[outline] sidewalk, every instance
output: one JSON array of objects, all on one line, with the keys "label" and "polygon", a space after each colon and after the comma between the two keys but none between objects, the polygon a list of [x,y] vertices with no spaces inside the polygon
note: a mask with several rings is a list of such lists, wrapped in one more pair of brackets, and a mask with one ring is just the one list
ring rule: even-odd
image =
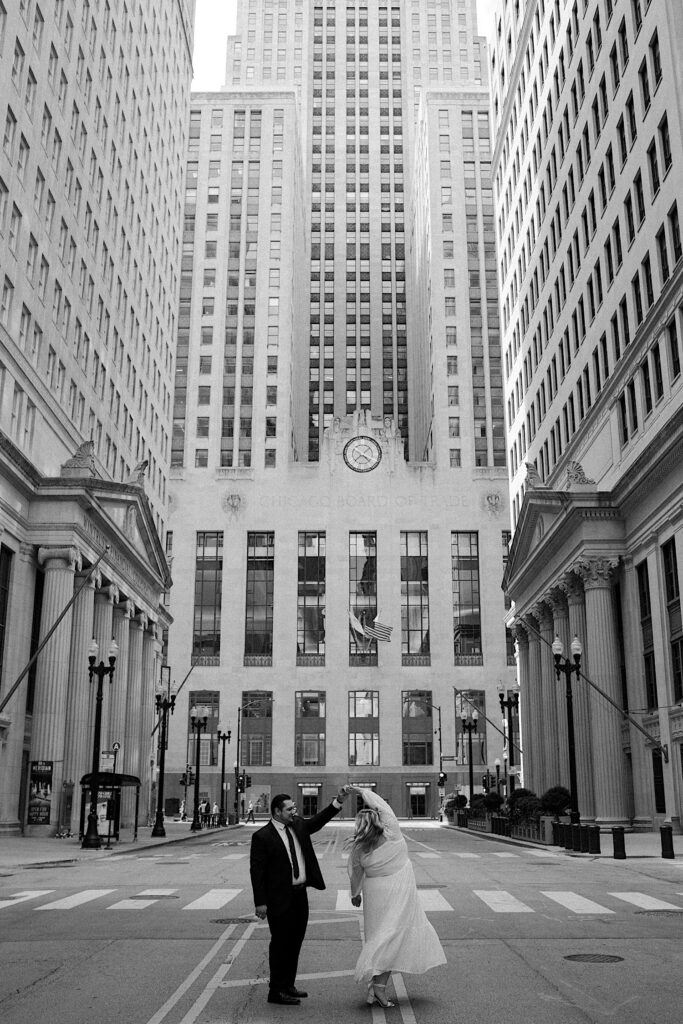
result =
[{"label": "sidewalk", "polygon": [[[485,841],[490,841],[537,850],[546,850],[550,853],[581,859],[614,860],[614,846],[611,831],[601,833],[600,840],[601,854],[578,853],[556,846],[550,846],[473,830],[443,823],[442,827]],[[655,832],[625,832],[624,843],[626,860],[658,859],[671,862],[670,858],[662,858],[662,846],[660,833],[658,828]],[[683,863],[683,834],[673,834],[674,859],[680,859]]]},{"label": "sidewalk", "polygon": [[155,838],[151,836],[151,826],[139,827],[137,840],[133,841],[132,830],[122,829],[120,841],[111,840],[111,849],[105,849],[107,838],[102,836],[103,847],[98,850],[85,850],[81,848],[81,842],[77,837],[65,839],[16,836],[0,836],[0,878],[5,873],[26,868],[56,866],[62,863],[72,863],[102,858],[114,855],[135,854],[141,851],[186,841],[193,838],[215,839],[220,842],[228,834],[242,828],[242,824],[206,829],[196,832],[190,832],[191,820],[185,822],[168,820],[164,824],[167,837]]}]

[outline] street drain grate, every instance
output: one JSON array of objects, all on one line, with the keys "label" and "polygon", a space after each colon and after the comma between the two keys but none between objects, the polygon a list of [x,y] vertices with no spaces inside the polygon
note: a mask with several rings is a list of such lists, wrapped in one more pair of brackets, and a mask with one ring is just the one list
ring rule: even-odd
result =
[{"label": "street drain grate", "polygon": [[233,918],[217,919],[213,919],[210,923],[215,923],[221,925],[238,924],[253,923],[253,918],[249,917],[231,917]]},{"label": "street drain grate", "polygon": [[156,900],[163,899],[177,899],[181,898],[177,895],[165,893],[155,894],[137,894],[128,898],[132,900],[146,900],[152,899]]},{"label": "street drain grate", "polygon": [[654,909],[652,910],[638,910],[634,912],[636,914],[653,917],[679,917],[683,914],[683,910],[679,909]]},{"label": "street drain grate", "polygon": [[583,963],[601,963],[605,964],[622,962],[624,958],[620,956],[607,954],[595,953],[586,953],[584,954],[573,954],[565,956],[564,959],[569,961]]}]

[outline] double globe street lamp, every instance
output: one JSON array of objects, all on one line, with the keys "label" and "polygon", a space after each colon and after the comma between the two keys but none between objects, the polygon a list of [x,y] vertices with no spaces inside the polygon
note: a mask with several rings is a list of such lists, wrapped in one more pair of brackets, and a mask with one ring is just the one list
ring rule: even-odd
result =
[{"label": "double globe street lamp", "polygon": [[565,678],[566,695],[568,748],[569,760],[570,794],[570,821],[572,825],[580,825],[580,816],[578,804],[574,726],[573,713],[572,674],[576,673],[579,678],[582,650],[582,646],[576,634],[573,639],[570,646],[573,663],[568,659],[564,657],[564,650],[559,635],[556,635],[552,648],[555,664],[556,677],[558,681],[563,674]]},{"label": "double globe street lamp", "polygon": [[200,742],[202,729],[206,730],[208,718],[208,713],[206,708],[198,708],[194,706],[190,710],[192,731],[196,734],[195,761],[194,802],[193,818],[190,830],[194,832],[201,830],[201,824],[199,810],[200,757]]},{"label": "double globe street lamp", "polygon": [[152,837],[166,837],[164,823],[164,795],[165,755],[167,743],[167,735],[168,717],[174,713],[176,694],[172,691],[170,666],[162,666],[158,689],[155,695],[156,711],[159,718],[160,733],[159,742],[159,765],[157,803],[155,822],[151,833]]},{"label": "double globe street lamp", "polygon": [[92,766],[90,782],[91,788],[90,810],[88,816],[87,829],[82,842],[82,849],[100,849],[101,843],[97,826],[97,814],[99,783],[103,688],[103,683],[107,677],[112,684],[119,647],[113,637],[108,652],[108,666],[102,660],[96,665],[99,647],[94,637],[88,647],[89,675],[89,683],[97,678],[97,691],[96,695]]},{"label": "double globe street lamp", "polygon": [[226,816],[226,796],[225,771],[226,743],[229,743],[231,738],[231,731],[229,728],[226,733],[219,729],[217,735],[218,740],[222,745],[221,776],[221,789],[220,812],[219,822],[221,826],[227,825]]},{"label": "double globe street lamp", "polygon": [[477,728],[479,713],[476,708],[467,709],[463,708],[460,716],[463,730],[467,732],[468,736],[468,753],[469,775],[469,805],[471,808],[474,786],[473,761],[472,733],[477,733]]}]

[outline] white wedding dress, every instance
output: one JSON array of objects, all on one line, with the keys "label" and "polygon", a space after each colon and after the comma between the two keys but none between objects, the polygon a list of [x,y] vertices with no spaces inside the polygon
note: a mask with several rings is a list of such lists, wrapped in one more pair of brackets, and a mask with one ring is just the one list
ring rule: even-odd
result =
[{"label": "white wedding dress", "polygon": [[384,828],[385,841],[366,854],[352,849],[348,864],[352,897],[362,893],[365,935],[363,946],[355,970],[355,981],[368,983],[373,976],[389,971],[420,974],[447,961],[439,939],[420,904],[413,869],[398,821],[391,808],[381,797],[369,790],[361,790],[366,805],[377,810]]}]

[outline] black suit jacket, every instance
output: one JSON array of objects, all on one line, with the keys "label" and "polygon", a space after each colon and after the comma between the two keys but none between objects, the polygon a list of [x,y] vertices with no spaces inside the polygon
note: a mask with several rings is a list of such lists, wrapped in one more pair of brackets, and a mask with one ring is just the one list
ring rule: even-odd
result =
[{"label": "black suit jacket", "polygon": [[[292,899],[292,868],[287,852],[275,826],[271,822],[254,833],[251,840],[250,871],[255,906],[266,905],[270,914],[277,914],[286,911]],[[310,836],[319,830],[341,810],[331,804],[318,814],[308,819],[295,817],[291,825],[297,836],[304,858],[306,873],[306,885],[323,890],[325,885]]]}]

